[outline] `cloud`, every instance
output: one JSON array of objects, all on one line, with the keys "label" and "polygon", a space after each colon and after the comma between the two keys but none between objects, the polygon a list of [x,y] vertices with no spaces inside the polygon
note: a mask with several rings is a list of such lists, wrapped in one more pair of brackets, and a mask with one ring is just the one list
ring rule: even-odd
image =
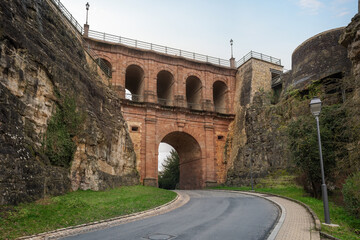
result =
[{"label": "cloud", "polygon": [[303,9],[307,11],[308,13],[313,14],[318,14],[318,10],[323,7],[323,3],[317,0],[299,0],[298,5]]},{"label": "cloud", "polygon": [[341,11],[343,12],[339,12],[337,15],[337,17],[341,17],[349,14],[351,13],[348,11]]}]

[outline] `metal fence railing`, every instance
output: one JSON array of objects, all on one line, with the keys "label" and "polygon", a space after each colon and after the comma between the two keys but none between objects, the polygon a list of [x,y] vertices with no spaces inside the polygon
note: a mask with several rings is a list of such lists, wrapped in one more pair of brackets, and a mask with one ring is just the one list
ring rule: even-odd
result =
[{"label": "metal fence railing", "polygon": [[82,36],[83,32],[83,29],[81,25],[79,23],[73,16],[65,7],[61,2],[60,0],[51,0],[57,7],[60,11],[69,21]]},{"label": "metal fence railing", "polygon": [[[149,50],[157,52],[174,56],[184,57],[184,58],[198,61],[205,62],[225,67],[230,67],[230,60],[218,58],[174,48],[169,47],[146,42],[142,41],[119,36],[93,30],[89,30],[88,35],[89,38],[106,41],[109,42],[122,44],[128,46],[145,50]],[[239,67],[252,58],[258,59],[275,64],[281,65],[281,60],[277,58],[253,51],[251,51],[235,63],[237,67]],[[58,9],[62,14],[71,24],[82,37],[84,31],[83,27],[79,23],[60,1],[61,0],[50,0]],[[94,51],[93,52],[88,44],[84,49],[92,56],[94,60],[101,59],[96,61],[99,66],[104,72],[107,76],[111,77],[111,68],[104,62],[102,62],[101,58],[97,57]]]},{"label": "metal fence railing", "polygon": [[67,19],[74,28],[80,35],[82,40],[83,40],[83,45],[85,50],[92,58],[95,62],[106,75],[111,78],[112,73],[111,75],[112,70],[111,67],[107,66],[107,65],[91,48],[86,42],[83,38],[84,29],[68,10],[65,7],[60,1],[61,0],[50,0],[57,8],[62,15]]},{"label": "metal fence railing", "polygon": [[259,59],[268,62],[278,65],[281,65],[281,60],[277,58],[260,53],[253,51],[251,51],[242,58],[238,61],[237,61],[236,65],[237,69],[239,67],[252,58]]},{"label": "metal fence railing", "polygon": [[200,61],[222,66],[226,67],[230,67],[230,61],[228,60],[218,58],[196,53],[183,50],[169,47],[155,44],[142,41],[128,38],[114,35],[96,31],[92,30],[89,30],[88,35],[89,37],[94,39],[101,40],[109,42],[122,44],[128,46],[145,50],[149,50],[170,55],[183,57],[188,59]]}]

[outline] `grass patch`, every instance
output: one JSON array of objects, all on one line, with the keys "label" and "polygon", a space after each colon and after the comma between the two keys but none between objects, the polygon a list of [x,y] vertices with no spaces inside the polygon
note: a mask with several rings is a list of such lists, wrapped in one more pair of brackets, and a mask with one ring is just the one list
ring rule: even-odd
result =
[{"label": "grass patch", "polygon": [[93,191],[89,190],[72,192],[65,195],[50,198],[42,199],[36,202],[23,204],[15,207],[5,206],[0,206],[0,239],[13,239],[22,236],[31,235],[52,230],[110,218],[142,211],[164,204],[172,200],[176,197],[176,193],[158,188],[139,186],[131,186],[129,187],[123,187],[106,191]]},{"label": "grass patch", "polygon": [[[322,225],[321,231],[343,240],[352,240],[360,238],[360,219],[356,218],[345,211],[344,207],[335,205],[333,202],[329,202],[329,206],[331,221],[333,223],[340,225],[340,227],[336,228],[327,227]],[[323,204],[322,200],[316,199],[308,196],[302,188],[294,184],[283,185],[279,184],[271,187],[266,186],[266,182],[262,181],[260,188],[255,188],[255,192],[269,193],[287,197],[297,200],[304,203],[310,207],[317,215],[321,222],[325,222],[324,219]],[[252,189],[249,187],[225,187],[216,187],[211,189],[235,190],[240,191],[249,191]]]}]

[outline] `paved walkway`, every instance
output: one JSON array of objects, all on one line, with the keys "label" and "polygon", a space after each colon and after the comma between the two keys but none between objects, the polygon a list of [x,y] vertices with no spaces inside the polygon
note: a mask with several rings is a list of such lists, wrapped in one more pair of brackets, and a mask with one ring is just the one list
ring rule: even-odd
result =
[{"label": "paved walkway", "polygon": [[282,209],[282,216],[279,220],[278,224],[275,228],[272,235],[270,235],[269,239],[284,240],[320,240],[320,233],[315,228],[315,223],[313,218],[310,212],[303,206],[293,201],[283,198],[265,194],[254,193],[250,193],[246,192],[246,194],[249,194],[265,198],[278,204]]}]

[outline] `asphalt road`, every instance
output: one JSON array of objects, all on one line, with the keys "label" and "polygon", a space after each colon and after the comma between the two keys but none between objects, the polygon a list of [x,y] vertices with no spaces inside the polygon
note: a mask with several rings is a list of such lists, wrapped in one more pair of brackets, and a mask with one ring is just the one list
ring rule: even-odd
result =
[{"label": "asphalt road", "polygon": [[277,219],[279,214],[279,210],[275,205],[264,199],[252,196],[235,193],[195,190],[193,191],[183,191],[190,196],[190,201],[183,206],[168,213],[133,222],[128,223],[105,229],[65,238],[65,239],[98,240],[122,239],[125,240],[163,239],[186,240],[192,239],[197,240],[232,240],[236,239],[255,240],[266,239]]}]

